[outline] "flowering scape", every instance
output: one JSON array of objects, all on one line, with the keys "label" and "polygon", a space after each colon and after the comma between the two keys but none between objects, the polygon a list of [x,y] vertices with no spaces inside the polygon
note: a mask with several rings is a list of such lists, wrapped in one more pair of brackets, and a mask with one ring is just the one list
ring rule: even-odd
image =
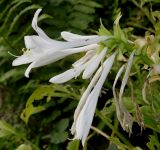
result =
[{"label": "flowering scape", "polygon": [[[72,79],[78,77],[81,73],[83,79],[91,79],[90,83],[82,95],[74,114],[74,121],[71,128],[71,132],[74,136],[74,139],[80,139],[84,145],[88,135],[93,119],[99,95],[108,75],[111,70],[114,63],[119,54],[116,50],[111,52],[105,43],[113,39],[113,35],[97,35],[85,36],[79,35],[64,31],[65,32],[61,32],[61,36],[66,41],[59,41],[53,40],[47,36],[41,28],[37,24],[38,17],[42,9],[38,9],[35,14],[32,22],[32,26],[38,35],[25,36],[24,38],[26,49],[27,49],[22,56],[20,56],[13,61],[12,65],[15,66],[31,63],[28,67],[25,72],[25,76],[28,77],[31,69],[49,64],[57,61],[67,56],[82,52],[87,53],[81,58],[74,63],[70,69],[58,75],[51,78],[49,82],[56,84],[64,83]],[[128,132],[132,134],[132,127],[133,119],[132,117],[125,107],[122,100],[123,93],[129,77],[132,64],[134,59],[135,51],[131,51],[130,55],[128,59],[120,68],[115,78],[112,89],[115,103],[116,107],[117,117],[123,129]],[[124,71],[124,74],[120,88],[119,95],[115,90],[117,82]],[[115,24],[118,26],[118,24],[120,17],[116,19]],[[126,41],[130,44],[132,41]]]}]

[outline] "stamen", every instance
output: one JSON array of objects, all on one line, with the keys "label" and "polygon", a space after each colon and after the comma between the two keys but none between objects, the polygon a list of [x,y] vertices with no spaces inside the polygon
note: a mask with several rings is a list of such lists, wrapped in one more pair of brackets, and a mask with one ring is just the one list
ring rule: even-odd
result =
[{"label": "stamen", "polygon": [[24,54],[26,52],[26,48],[23,48],[22,51]]},{"label": "stamen", "polygon": [[31,50],[26,48],[23,48],[22,51],[24,54],[30,54],[31,52]]},{"label": "stamen", "polygon": [[10,54],[12,56],[17,57],[21,57],[17,55],[16,55],[9,51],[8,50],[8,54]]}]

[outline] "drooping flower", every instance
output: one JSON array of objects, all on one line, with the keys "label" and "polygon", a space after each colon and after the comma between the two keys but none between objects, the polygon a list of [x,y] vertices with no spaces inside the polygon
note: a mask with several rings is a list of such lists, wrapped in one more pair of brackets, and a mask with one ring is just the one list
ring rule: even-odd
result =
[{"label": "drooping flower", "polygon": [[78,106],[75,112],[74,121],[74,122],[71,129],[72,134],[76,135],[75,136],[75,139],[79,139],[83,141],[82,142],[83,146],[85,142],[89,132],[94,115],[98,99],[99,95],[100,95],[101,89],[112,66],[116,55],[116,53],[114,53],[104,62],[103,66],[100,67],[96,73],[88,87],[82,96],[82,98],[81,98]]},{"label": "drooping flower", "polygon": [[127,83],[127,81],[129,77],[130,72],[135,52],[133,51],[130,56],[128,62],[126,66],[126,70],[123,78],[122,81],[120,89],[119,96],[117,96],[115,89],[115,87],[119,78],[121,75],[123,71],[125,66],[123,65],[119,70],[116,76],[115,80],[113,84],[113,95],[115,100],[117,115],[117,117],[123,129],[124,130],[130,133],[131,135],[132,131],[132,128],[133,120],[130,114],[125,107],[122,100],[122,96],[124,91],[124,89]]}]

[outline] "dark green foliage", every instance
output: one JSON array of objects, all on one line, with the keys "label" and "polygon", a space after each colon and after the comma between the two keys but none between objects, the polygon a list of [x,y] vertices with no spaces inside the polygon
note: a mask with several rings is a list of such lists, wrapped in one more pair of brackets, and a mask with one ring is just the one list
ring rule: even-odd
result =
[{"label": "dark green foliage", "polygon": [[[35,11],[39,8],[43,8],[43,13],[39,19],[39,24],[51,38],[61,39],[60,32],[65,30],[83,34],[94,34],[99,27],[101,18],[101,27],[98,33],[108,35],[114,34],[118,37],[117,44],[124,54],[134,47],[130,46],[124,48],[124,44],[130,36],[130,40],[135,40],[137,36],[141,36],[153,34],[159,37],[160,31],[160,12],[159,10],[160,4],[159,0],[129,0],[61,0],[4,0],[0,0],[0,118],[0,149],[12,150],[17,148],[17,150],[62,150],[60,149],[75,150],[83,149],[93,150],[95,142],[99,144],[98,150],[104,149],[113,150],[124,149],[136,150],[141,147],[143,149],[160,149],[159,141],[160,131],[160,117],[159,81],[151,83],[147,85],[147,97],[148,103],[143,102],[141,91],[143,88],[143,83],[146,82],[146,77],[148,73],[144,68],[143,63],[151,67],[153,63],[145,51],[137,50],[137,56],[136,61],[140,65],[134,64],[132,75],[130,81],[133,85],[133,92],[130,84],[127,86],[123,100],[125,105],[134,118],[134,121],[141,125],[144,121],[144,130],[134,134],[130,137],[126,133],[122,131],[115,114],[115,105],[112,98],[113,97],[109,92],[111,90],[113,82],[113,76],[110,75],[105,86],[103,91],[97,108],[96,115],[93,126],[97,128],[92,128],[86,145],[82,148],[80,141],[70,141],[69,138],[74,138],[70,134],[69,130],[72,124],[74,111],[76,107],[81,95],[89,81],[85,81],[79,78],[75,81],[74,79],[64,85],[53,85],[48,83],[48,79],[68,68],[80,55],[68,57],[60,62],[46,66],[45,68],[33,70],[30,80],[24,77],[24,73],[26,65],[18,67],[12,67],[12,60],[15,58],[8,53],[9,52],[19,56],[23,53],[21,49],[25,47],[23,39],[25,35],[30,35],[35,34],[31,26],[31,22]],[[136,138],[142,131],[141,141],[144,137],[148,138],[142,147],[141,143],[135,144],[132,140],[132,136]],[[122,18],[119,25],[113,27],[115,17],[121,10]],[[113,68],[114,77],[120,64],[116,64]],[[112,41],[107,43],[113,51],[117,46],[113,47]],[[136,103],[132,101],[130,93],[134,94]],[[144,135],[142,134],[145,130],[150,131]],[[141,107],[134,107],[138,105]],[[107,91],[108,95],[105,93]]]}]

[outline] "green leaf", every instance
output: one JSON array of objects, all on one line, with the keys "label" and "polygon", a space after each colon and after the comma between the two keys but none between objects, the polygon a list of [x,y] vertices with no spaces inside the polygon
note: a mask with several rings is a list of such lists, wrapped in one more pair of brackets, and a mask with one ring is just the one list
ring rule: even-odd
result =
[{"label": "green leaf", "polygon": [[31,1],[29,0],[22,0],[20,1],[10,9],[8,13],[2,26],[0,29],[0,32],[4,30],[7,25],[7,24],[10,20],[11,15],[15,13],[13,12],[24,3],[31,3]]},{"label": "green leaf", "polygon": [[0,14],[0,18],[2,19],[7,12],[9,8],[13,5],[17,3],[17,1],[13,1],[13,2],[8,4],[5,8]]},{"label": "green leaf", "polygon": [[[45,86],[41,86],[34,91],[27,101],[25,109],[22,111],[21,115],[21,119],[26,123],[28,123],[28,121],[31,115],[34,114],[38,113],[45,110],[48,106],[47,105],[50,101],[52,97],[57,97],[66,99],[69,98],[76,99],[74,98],[78,96],[73,94],[69,91],[68,87],[60,85],[47,85]],[[68,120],[64,119],[61,124],[61,121],[59,127],[65,128],[67,128],[63,126],[65,125],[66,127],[68,124]],[[36,106],[35,104],[36,102]]]},{"label": "green leaf", "polygon": [[110,137],[110,141],[118,146],[119,149],[124,150],[128,149],[129,147],[121,142],[117,137]]},{"label": "green leaf", "polygon": [[101,18],[100,21],[100,27],[98,33],[99,35],[103,35],[110,36],[112,35],[110,31],[105,28],[103,24]]},{"label": "green leaf", "polygon": [[135,106],[131,98],[132,97],[123,97],[122,100],[123,98],[123,102],[128,111],[132,113],[135,112]]},{"label": "green leaf", "polygon": [[38,113],[45,110],[46,108],[42,106],[33,107],[31,104],[30,106],[29,106],[24,109],[23,110],[20,116],[23,121],[27,124],[29,119],[31,115]]},{"label": "green leaf", "polygon": [[127,43],[127,39],[125,34],[121,28],[120,27],[119,23],[121,16],[122,18],[121,12],[119,12],[119,14],[117,16],[115,21],[114,22],[113,31],[114,29],[114,35],[116,39],[121,39],[122,41]]},{"label": "green leaf", "polygon": [[1,138],[7,136],[14,134],[16,135],[16,131],[15,130],[11,125],[4,121],[0,121],[0,136]]},{"label": "green leaf", "polygon": [[62,132],[66,130],[69,124],[69,119],[65,118],[67,119],[63,119],[58,122],[56,126],[56,130],[61,131],[62,131]]},{"label": "green leaf", "polygon": [[118,149],[116,144],[110,143],[110,144],[107,149],[108,150],[118,150]]},{"label": "green leaf", "polygon": [[160,134],[160,123],[158,120],[157,122],[153,114],[153,109],[152,111],[151,107],[147,106],[143,106],[140,108],[143,115],[144,123],[145,126],[154,130],[155,131],[159,132]]},{"label": "green leaf", "polygon": [[156,136],[152,135],[151,136],[150,134],[149,140],[151,140],[147,143],[147,147],[151,150],[159,150],[160,148],[160,142],[157,137],[156,139]]},{"label": "green leaf", "polygon": [[4,73],[3,76],[0,77],[0,82],[4,82],[8,80],[9,78],[13,78],[14,76],[18,76],[23,74],[22,70],[23,71],[24,70],[13,69],[9,70],[9,71]]},{"label": "green leaf", "polygon": [[75,5],[73,9],[77,11],[82,12],[87,14],[91,14],[95,13],[95,9],[84,5]]},{"label": "green leaf", "polygon": [[32,147],[30,145],[26,144],[21,144],[22,145],[18,146],[18,148],[15,149],[17,150],[32,150]]},{"label": "green leaf", "polygon": [[67,150],[79,150],[79,146],[80,142],[79,140],[72,140],[74,141],[70,141],[67,146]]},{"label": "green leaf", "polygon": [[146,64],[150,66],[153,64],[153,61],[149,58],[147,54],[142,54],[144,55],[138,55],[136,58],[138,62],[138,63],[142,63],[144,66]]},{"label": "green leaf", "polygon": [[83,0],[79,0],[79,3],[86,5],[90,7],[92,7],[101,8],[102,6],[102,5],[94,1],[89,0],[85,1]]},{"label": "green leaf", "polygon": [[67,140],[68,136],[68,132],[64,131],[66,132],[54,132],[51,137],[51,143],[57,144],[62,143]]},{"label": "green leaf", "polygon": [[157,37],[158,36],[160,35],[160,22],[158,20],[158,22],[154,24],[154,27],[156,32],[155,32]]}]

